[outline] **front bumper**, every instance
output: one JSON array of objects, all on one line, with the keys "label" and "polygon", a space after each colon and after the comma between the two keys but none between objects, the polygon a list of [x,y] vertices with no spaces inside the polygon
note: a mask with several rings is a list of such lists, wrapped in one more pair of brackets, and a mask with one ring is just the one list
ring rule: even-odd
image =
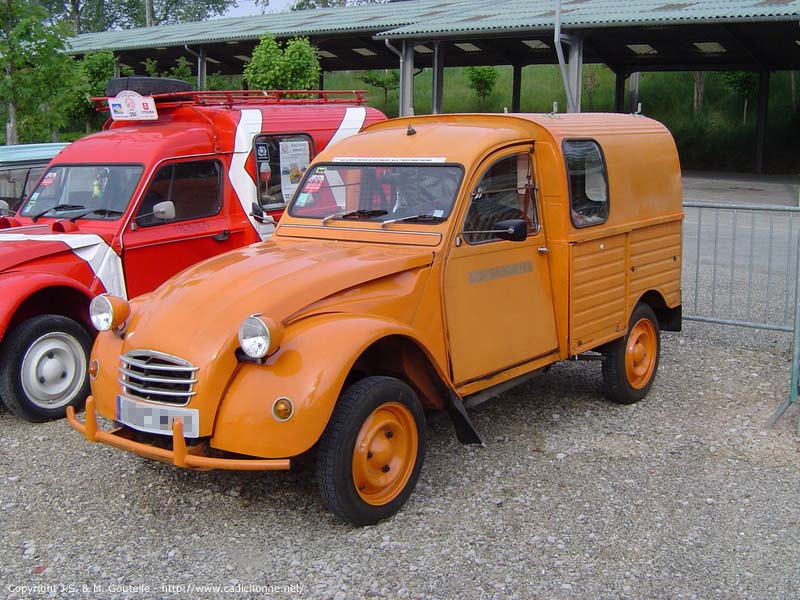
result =
[{"label": "front bumper", "polygon": [[211,457],[196,453],[195,448],[202,450],[202,447],[194,447],[190,450],[183,435],[183,422],[177,417],[173,424],[173,449],[171,450],[135,441],[121,435],[122,429],[103,431],[98,429],[94,398],[90,396],[86,399],[85,424],[77,421],[73,407],[67,407],[67,417],[71,426],[82,434],[89,442],[101,442],[143,457],[173,464],[178,467],[202,470],[218,469],[237,470],[288,470],[290,466],[290,459],[238,459]]}]

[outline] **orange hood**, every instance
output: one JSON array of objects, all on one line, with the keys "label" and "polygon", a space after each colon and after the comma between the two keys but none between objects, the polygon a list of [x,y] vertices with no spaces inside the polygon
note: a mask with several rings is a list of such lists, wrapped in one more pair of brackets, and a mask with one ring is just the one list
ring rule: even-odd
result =
[{"label": "orange hood", "polygon": [[141,297],[132,304],[133,314],[125,341],[125,350],[144,348],[176,353],[188,360],[207,358],[235,340],[240,323],[250,314],[261,313],[280,323],[314,303],[352,287],[384,277],[432,264],[433,252],[428,248],[329,241],[273,238],[205,261],[172,278],[152,293]]}]

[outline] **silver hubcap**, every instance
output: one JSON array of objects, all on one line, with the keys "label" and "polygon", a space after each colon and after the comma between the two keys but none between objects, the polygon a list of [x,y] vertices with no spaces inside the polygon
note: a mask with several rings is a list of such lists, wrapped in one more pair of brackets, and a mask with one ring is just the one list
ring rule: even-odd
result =
[{"label": "silver hubcap", "polygon": [[63,332],[51,332],[40,337],[30,345],[22,361],[21,368],[21,381],[23,389],[30,402],[38,407],[48,409],[59,408],[70,403],[82,387],[87,369],[83,348],[75,338]]}]

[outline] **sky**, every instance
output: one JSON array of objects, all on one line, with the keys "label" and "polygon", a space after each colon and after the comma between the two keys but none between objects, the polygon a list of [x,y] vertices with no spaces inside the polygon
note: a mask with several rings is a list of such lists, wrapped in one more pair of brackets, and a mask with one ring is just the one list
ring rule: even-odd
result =
[{"label": "sky", "polygon": [[[238,17],[262,14],[262,8],[258,6],[251,0],[238,0],[238,5],[225,13],[223,17]],[[279,12],[287,9],[293,0],[270,0],[269,7],[263,12]]]}]

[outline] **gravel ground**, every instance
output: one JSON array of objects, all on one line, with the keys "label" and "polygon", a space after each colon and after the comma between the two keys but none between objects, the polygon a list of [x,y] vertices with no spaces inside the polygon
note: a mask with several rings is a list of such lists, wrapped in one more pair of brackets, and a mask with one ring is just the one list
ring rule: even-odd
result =
[{"label": "gravel ground", "polygon": [[[784,399],[788,387],[789,341],[783,334],[748,334],[745,340],[687,322],[684,334],[664,334],[663,357],[657,382],[646,401],[627,407],[608,404],[599,396],[599,363],[561,363],[542,377],[472,410],[475,423],[487,441],[486,448],[459,446],[447,420],[430,423],[427,460],[417,489],[403,511],[387,522],[358,530],[326,514],[312,486],[310,470],[288,473],[187,472],[83,441],[64,421],[35,425],[0,414],[0,554],[0,598],[84,597],[89,598],[375,597],[444,598],[797,598],[800,581],[796,552],[800,544],[800,456],[794,431],[799,412],[795,406],[771,429],[764,422]],[[218,591],[189,587],[219,586]]]}]

